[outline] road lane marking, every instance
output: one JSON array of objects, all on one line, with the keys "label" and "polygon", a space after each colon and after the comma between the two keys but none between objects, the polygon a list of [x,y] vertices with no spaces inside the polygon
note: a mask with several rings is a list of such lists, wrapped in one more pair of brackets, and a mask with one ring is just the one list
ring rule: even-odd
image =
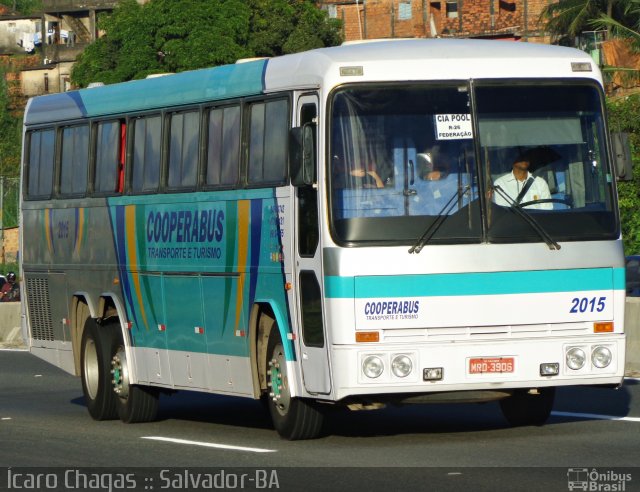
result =
[{"label": "road lane marking", "polygon": [[632,417],[614,416],[598,414],[580,413],[553,411],[550,415],[565,417],[575,417],[587,419],[610,420],[618,420],[636,422],[640,422],[640,417]]},{"label": "road lane marking", "polygon": [[213,443],[203,442],[157,436],[143,436],[142,439],[168,442],[180,444],[199,446],[221,449],[252,452],[259,453],[265,453],[276,452],[277,450],[270,449],[246,447]]}]

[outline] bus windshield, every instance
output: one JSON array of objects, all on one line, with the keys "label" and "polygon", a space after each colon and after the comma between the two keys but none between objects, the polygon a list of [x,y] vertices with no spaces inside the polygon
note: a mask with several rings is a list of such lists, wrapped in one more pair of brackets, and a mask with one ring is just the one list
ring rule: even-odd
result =
[{"label": "bus windshield", "polygon": [[[537,230],[514,209],[519,207],[556,241],[613,238],[618,233],[613,203],[613,185],[607,159],[600,94],[595,86],[579,83],[574,85],[544,84],[537,81],[531,84],[511,85],[484,83],[475,88],[475,110],[471,103],[471,87],[466,83],[346,87],[335,92],[331,104],[329,162],[332,230],[337,242],[358,244],[381,243],[412,244],[430,228],[429,243],[509,242],[534,242],[543,240]],[[471,122],[476,111],[478,129],[474,130]]]},{"label": "bus windshield", "polygon": [[[613,200],[613,180],[607,157],[600,94],[596,87],[591,85],[543,85],[481,86],[476,88],[477,107],[482,167],[486,182],[500,188],[493,190],[492,207],[488,216],[488,240],[494,242],[539,240],[530,226],[509,212],[514,203],[531,214],[545,231],[556,240],[575,240],[609,238],[617,236]],[[527,172],[525,182],[514,179],[519,169]],[[528,180],[529,188],[519,197]]]}]

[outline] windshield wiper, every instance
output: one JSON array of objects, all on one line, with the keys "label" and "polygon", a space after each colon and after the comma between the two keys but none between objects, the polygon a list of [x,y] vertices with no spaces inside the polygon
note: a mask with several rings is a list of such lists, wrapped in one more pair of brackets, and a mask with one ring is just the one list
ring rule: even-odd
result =
[{"label": "windshield wiper", "polygon": [[498,192],[501,197],[508,203],[510,204],[510,209],[512,210],[533,228],[544,241],[546,243],[550,250],[560,250],[561,246],[554,240],[550,236],[532,215],[527,212],[498,185],[493,185],[492,189]]},{"label": "windshield wiper", "polygon": [[470,191],[470,186],[466,185],[461,189],[456,190],[456,191],[438,213],[435,220],[431,222],[425,231],[418,240],[408,251],[411,254],[415,253],[416,254],[420,253],[423,248],[435,233],[449,215],[450,212],[456,204],[456,200],[463,196]]}]

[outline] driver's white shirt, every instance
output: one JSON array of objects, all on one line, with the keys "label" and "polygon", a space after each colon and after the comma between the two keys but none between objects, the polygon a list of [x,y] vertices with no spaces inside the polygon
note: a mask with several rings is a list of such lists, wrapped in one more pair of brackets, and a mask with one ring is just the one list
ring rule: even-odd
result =
[{"label": "driver's white shirt", "polygon": [[[503,192],[509,196],[515,201],[520,192],[529,178],[535,179],[519,203],[551,198],[549,187],[544,179],[539,177],[533,178],[532,174],[528,172],[527,177],[524,181],[518,181],[511,170],[511,172],[498,178],[494,183],[495,186],[499,186]],[[493,199],[497,205],[506,206],[512,205],[501,196],[500,192],[494,190]],[[523,208],[538,209],[553,209],[553,204],[549,202],[529,205]]]}]

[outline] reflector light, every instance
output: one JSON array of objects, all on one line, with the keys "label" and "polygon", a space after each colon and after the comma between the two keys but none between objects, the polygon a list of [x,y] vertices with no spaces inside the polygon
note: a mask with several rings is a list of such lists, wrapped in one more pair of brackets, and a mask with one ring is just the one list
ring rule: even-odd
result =
[{"label": "reflector light", "polygon": [[594,323],[594,333],[610,333],[614,331],[614,326],[613,322],[596,322],[598,323]]},{"label": "reflector light", "polygon": [[356,342],[379,342],[379,332],[356,332]]},{"label": "reflector light", "polygon": [[573,72],[591,72],[592,70],[592,66],[590,62],[573,62],[572,61],[571,66]]},{"label": "reflector light", "polygon": [[559,363],[544,363],[540,364],[540,376],[555,376],[559,374]]},{"label": "reflector light", "polygon": [[363,74],[363,67],[361,66],[347,66],[343,67],[340,67],[340,75],[343,76],[362,76]]},{"label": "reflector light", "polygon": [[437,368],[424,368],[423,371],[423,380],[426,381],[430,381],[441,380],[443,377],[443,368],[439,367]]}]

